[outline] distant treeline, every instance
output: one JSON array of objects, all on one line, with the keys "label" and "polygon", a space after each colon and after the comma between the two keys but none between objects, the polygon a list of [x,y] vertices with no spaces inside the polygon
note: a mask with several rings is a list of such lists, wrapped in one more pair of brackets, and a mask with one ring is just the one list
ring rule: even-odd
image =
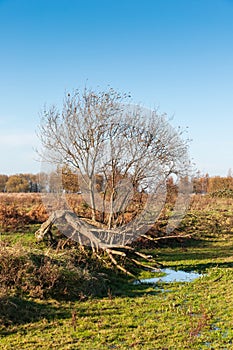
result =
[{"label": "distant treeline", "polygon": [[209,194],[219,196],[228,196],[232,197],[233,195],[233,177],[230,175],[226,177],[217,176],[211,177],[207,174],[204,176],[199,176],[193,179],[193,192],[197,194]]},{"label": "distant treeline", "polygon": [[62,172],[62,186],[58,172],[52,172],[49,174],[44,173],[34,174],[29,173],[23,174],[19,174],[9,175],[0,174],[0,192],[11,193],[24,193],[41,192],[45,190],[49,192],[57,192],[61,186],[68,192],[78,192],[79,188],[76,176],[71,171],[67,170]]},{"label": "distant treeline", "polygon": [[0,177],[0,192],[18,193],[19,192],[39,192],[39,179],[38,175],[30,174],[23,174],[7,175],[1,174]]},{"label": "distant treeline", "polygon": [[[9,175],[0,174],[0,192],[14,193],[25,192],[42,192],[46,186],[46,191],[51,192],[56,192],[61,185],[58,173],[53,172],[48,175],[44,173],[34,174],[19,174]],[[211,177],[207,174],[204,176],[198,176],[193,178],[193,193],[200,194],[207,194],[233,196],[233,176],[221,177],[219,176]],[[79,192],[78,178],[71,171],[66,169],[67,170],[62,172],[62,188],[67,192]],[[167,182],[168,191],[169,190],[175,191],[176,186],[171,177]],[[100,190],[103,179],[97,175],[96,178],[96,186]]]}]

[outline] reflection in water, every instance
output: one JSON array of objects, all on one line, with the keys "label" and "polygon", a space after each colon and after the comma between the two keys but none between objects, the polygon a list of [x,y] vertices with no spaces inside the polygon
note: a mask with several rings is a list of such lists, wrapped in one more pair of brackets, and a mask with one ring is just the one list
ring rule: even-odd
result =
[{"label": "reflection in water", "polygon": [[201,274],[192,272],[187,272],[180,270],[177,271],[172,269],[166,268],[165,269],[161,269],[161,272],[167,274],[161,277],[156,277],[147,279],[143,279],[139,281],[142,283],[151,283],[163,282],[167,283],[174,282],[189,282],[197,278],[202,276]]}]

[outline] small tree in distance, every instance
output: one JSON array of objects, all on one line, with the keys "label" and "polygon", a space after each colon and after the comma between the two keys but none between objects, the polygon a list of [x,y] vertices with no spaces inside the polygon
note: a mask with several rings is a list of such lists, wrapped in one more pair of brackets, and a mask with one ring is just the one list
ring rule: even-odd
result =
[{"label": "small tree in distance", "polygon": [[5,192],[6,190],[6,184],[8,180],[8,175],[0,174],[0,192]]},{"label": "small tree in distance", "polygon": [[22,174],[18,174],[18,175],[10,175],[6,183],[6,191],[11,193],[24,192],[29,192],[29,182],[26,175]]}]

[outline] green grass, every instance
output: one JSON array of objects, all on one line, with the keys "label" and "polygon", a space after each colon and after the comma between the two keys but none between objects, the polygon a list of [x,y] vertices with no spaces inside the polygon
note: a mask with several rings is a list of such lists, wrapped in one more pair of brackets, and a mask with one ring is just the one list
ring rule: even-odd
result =
[{"label": "green grass", "polygon": [[[184,225],[187,232],[197,232],[195,239],[174,243],[169,247],[164,245],[150,251],[158,255],[158,259],[166,267],[191,271],[201,272],[204,276],[189,283],[175,283],[165,284],[160,282],[156,286],[143,284],[135,285],[128,279],[116,277],[106,296],[101,298],[92,298],[82,301],[59,301],[54,299],[44,300],[12,297],[8,299],[8,303],[0,312],[4,314],[4,324],[0,327],[1,343],[0,349],[79,349],[83,350],[112,349],[140,349],[144,350],[189,349],[233,349],[233,236],[229,221],[228,211],[223,211],[223,216],[215,207],[210,210],[197,210],[187,215]],[[154,274],[145,271],[138,277],[147,278]],[[27,233],[26,237],[27,244],[31,244],[31,236]]]},{"label": "green grass", "polygon": [[[2,349],[94,349],[186,349],[232,349],[233,330],[232,325],[233,304],[232,306],[233,292],[229,286],[233,281],[233,275],[232,270],[215,268],[199,280],[191,283],[182,284],[176,283],[165,287],[171,292],[166,292],[146,286],[142,286],[131,288],[130,296],[111,297],[99,299],[93,299],[83,302],[61,303],[51,300],[45,303],[28,301],[23,303],[24,310],[29,309],[28,314],[33,311],[30,308],[37,312],[34,320],[20,324],[10,326],[3,333],[1,343]],[[76,314],[76,321],[72,323],[72,314],[75,310]],[[16,311],[20,305],[15,304]]]}]

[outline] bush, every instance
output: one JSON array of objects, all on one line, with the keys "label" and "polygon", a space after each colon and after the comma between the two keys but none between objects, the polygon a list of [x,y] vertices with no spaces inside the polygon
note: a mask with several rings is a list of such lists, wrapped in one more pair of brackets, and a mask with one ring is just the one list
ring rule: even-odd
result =
[{"label": "bush", "polygon": [[214,197],[221,198],[233,198],[233,190],[231,189],[223,189],[221,190],[215,191],[210,194],[212,198],[213,197],[214,199]]},{"label": "bush", "polygon": [[[0,296],[27,296],[41,298],[41,299],[51,297],[59,299],[78,299],[84,295],[87,296],[96,295],[100,296],[107,292],[107,279],[105,274],[88,269],[80,264],[80,251],[68,252],[62,255],[57,253],[53,256],[26,251],[21,245],[17,244],[11,248],[4,243],[1,243],[0,266]],[[85,265],[87,266],[87,261]]]}]

